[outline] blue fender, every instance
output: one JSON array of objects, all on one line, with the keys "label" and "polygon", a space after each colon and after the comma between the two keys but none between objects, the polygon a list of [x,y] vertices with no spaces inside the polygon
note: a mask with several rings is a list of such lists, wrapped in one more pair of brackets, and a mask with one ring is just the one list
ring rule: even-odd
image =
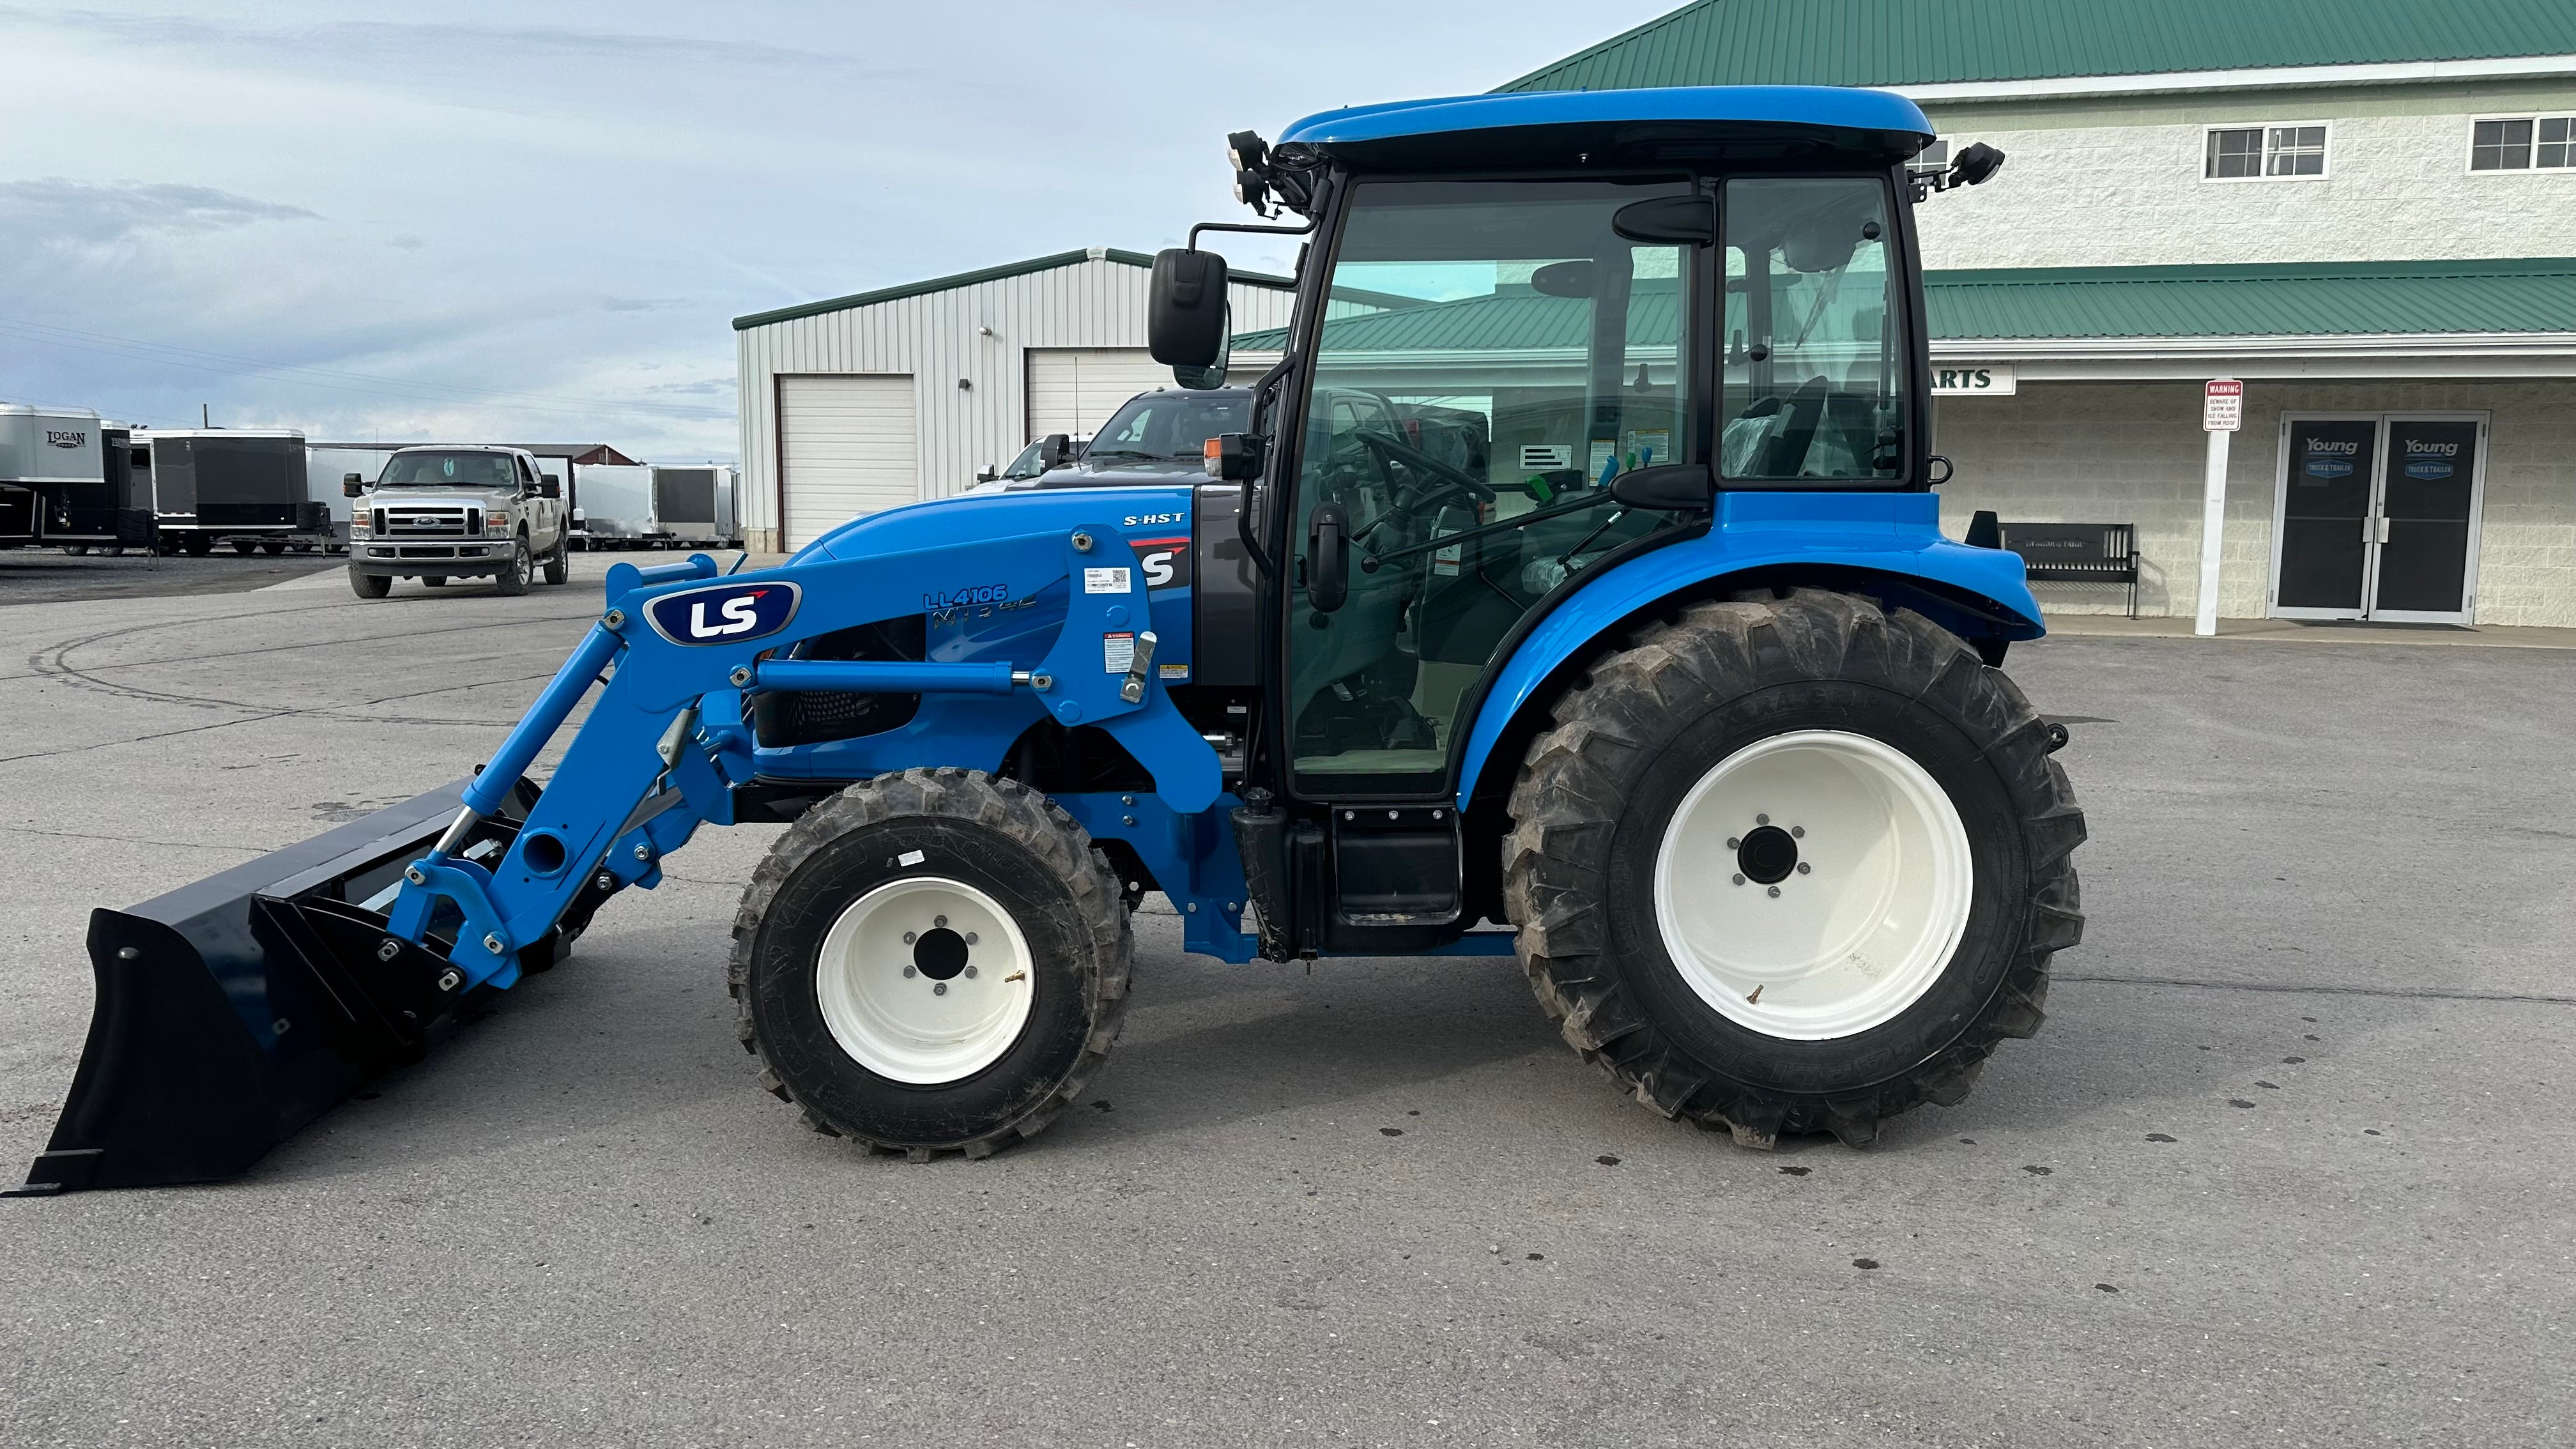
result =
[{"label": "blue fender", "polygon": [[1960,606],[1941,623],[1975,637],[2030,640],[2045,633],[2018,554],[1951,542],[1938,530],[1939,499],[1930,493],[1721,492],[1712,526],[1700,536],[1656,549],[1586,579],[1526,634],[1492,677],[1478,710],[1461,765],[1457,803],[1466,809],[1492,751],[1514,720],[1565,662],[1590,649],[1602,633],[1665,599],[1731,575],[1804,566],[1839,573],[1865,572],[1920,581],[1936,596],[1954,598]]}]

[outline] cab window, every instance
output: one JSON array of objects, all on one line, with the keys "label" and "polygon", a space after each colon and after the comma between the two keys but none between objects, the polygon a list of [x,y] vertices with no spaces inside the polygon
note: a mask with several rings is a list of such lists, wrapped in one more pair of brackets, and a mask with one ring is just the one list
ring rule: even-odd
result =
[{"label": "cab window", "polygon": [[1720,473],[1727,480],[1788,483],[1799,480],[1884,483],[1898,478],[1904,455],[1903,340],[1893,284],[1889,186],[1878,178],[1735,178],[1723,188],[1724,282]]},{"label": "cab window", "polygon": [[[1539,601],[1623,544],[1676,522],[1674,515],[1617,508],[1607,486],[1621,470],[1691,459],[1687,340],[1695,247],[1635,242],[1612,225],[1615,213],[1644,200],[1705,196],[1688,177],[1620,182],[1360,182],[1338,238],[1289,513],[1289,749],[1301,794],[1401,796],[1436,792],[1445,780],[1463,709],[1508,631]],[[1318,510],[1333,505],[1347,518],[1346,596],[1338,609],[1316,610],[1307,588],[1322,561],[1310,555]]]}]

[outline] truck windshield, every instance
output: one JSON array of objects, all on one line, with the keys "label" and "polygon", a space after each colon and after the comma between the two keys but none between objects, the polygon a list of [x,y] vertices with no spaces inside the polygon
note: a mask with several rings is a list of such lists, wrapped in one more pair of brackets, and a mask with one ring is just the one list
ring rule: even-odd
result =
[{"label": "truck windshield", "polygon": [[1096,433],[1084,459],[1091,462],[1203,460],[1206,439],[1225,433],[1246,431],[1251,403],[1246,393],[1201,394],[1182,391],[1163,391],[1133,398]]},{"label": "truck windshield", "polygon": [[498,453],[460,451],[398,454],[389,459],[378,487],[435,486],[513,487],[517,483],[510,455]]},{"label": "truck windshield", "polygon": [[1741,178],[1726,183],[1722,210],[1725,254],[1720,462],[1728,479],[1882,481],[1896,479],[1903,465],[1903,343],[1893,303],[1888,185],[1878,178]]}]

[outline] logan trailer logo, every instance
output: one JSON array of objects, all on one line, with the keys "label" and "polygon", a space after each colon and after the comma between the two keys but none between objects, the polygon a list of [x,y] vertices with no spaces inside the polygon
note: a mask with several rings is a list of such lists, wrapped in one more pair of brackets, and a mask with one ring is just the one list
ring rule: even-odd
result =
[{"label": "logan trailer logo", "polygon": [[684,591],[654,599],[646,607],[646,617],[656,632],[677,645],[700,645],[741,642],[763,638],[783,630],[793,618],[801,601],[801,587],[794,583],[768,582],[717,586]]},{"label": "logan trailer logo", "polygon": [[64,449],[78,449],[86,446],[87,434],[81,431],[49,430],[45,434],[45,441],[51,446]]}]

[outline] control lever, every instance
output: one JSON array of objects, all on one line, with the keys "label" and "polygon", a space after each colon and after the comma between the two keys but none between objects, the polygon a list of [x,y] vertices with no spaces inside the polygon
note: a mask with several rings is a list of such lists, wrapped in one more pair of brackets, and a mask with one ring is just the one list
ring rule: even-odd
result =
[{"label": "control lever", "polygon": [[1138,633],[1134,642],[1130,668],[1120,688],[1120,699],[1130,704],[1142,703],[1158,636],[1150,630]]}]

